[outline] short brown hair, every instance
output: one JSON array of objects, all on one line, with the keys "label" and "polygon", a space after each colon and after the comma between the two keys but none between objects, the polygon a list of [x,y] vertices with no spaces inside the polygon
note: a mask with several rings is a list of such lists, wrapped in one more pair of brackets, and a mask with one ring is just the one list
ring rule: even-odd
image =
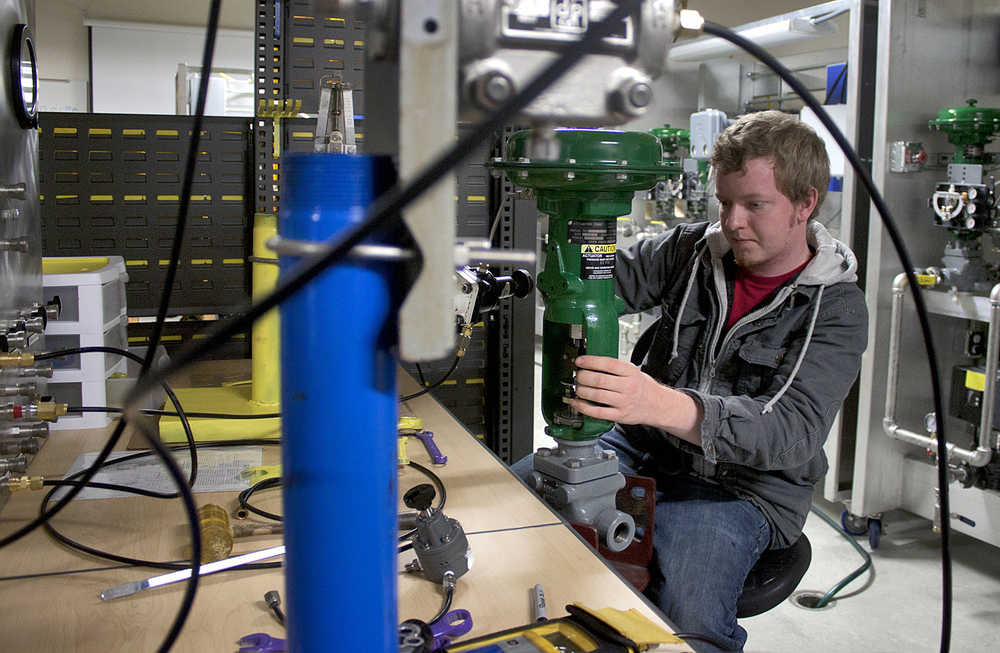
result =
[{"label": "short brown hair", "polygon": [[773,110],[746,114],[728,126],[716,141],[710,161],[715,174],[729,174],[743,170],[749,160],[760,157],[771,158],[773,163],[776,188],[793,202],[807,201],[810,188],[818,190],[817,204],[810,219],[816,215],[825,197],[829,183],[829,162],[824,142],[813,129],[792,115]]}]

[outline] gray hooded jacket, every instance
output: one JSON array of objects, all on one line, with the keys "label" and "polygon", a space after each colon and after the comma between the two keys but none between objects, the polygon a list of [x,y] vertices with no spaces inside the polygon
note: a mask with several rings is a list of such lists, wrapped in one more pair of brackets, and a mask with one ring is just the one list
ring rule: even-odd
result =
[{"label": "gray hooded jacket", "polygon": [[834,239],[817,221],[809,221],[807,238],[814,255],[804,269],[726,331],[724,327],[732,301],[734,268],[730,247],[718,223],[685,224],[617,253],[617,290],[631,313],[661,306],[662,316],[641,369],[654,378],[691,396],[703,408],[700,448],[651,426],[618,426],[632,446],[645,453],[645,473],[677,473],[689,469],[720,484],[760,508],[771,526],[773,548],[789,547],[799,536],[811,503],[814,485],[829,468],[822,447],[835,416],[859,372],[861,356],[867,345],[867,313],[864,296],[856,284],[857,261],[849,247]]}]

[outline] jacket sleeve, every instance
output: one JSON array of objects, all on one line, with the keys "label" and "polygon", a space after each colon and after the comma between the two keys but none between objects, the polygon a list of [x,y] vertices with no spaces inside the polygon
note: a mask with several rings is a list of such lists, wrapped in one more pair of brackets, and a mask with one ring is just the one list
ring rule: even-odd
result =
[{"label": "jacket sleeve", "polygon": [[786,383],[806,342],[806,327],[791,339],[787,351],[770,384],[759,396],[727,396],[710,394],[688,389],[682,390],[697,401],[703,409],[701,432],[702,447],[707,461],[739,464],[766,471],[794,468],[805,464],[819,454],[836,414],[860,370],[861,356],[867,345],[867,311],[861,291],[853,284],[844,284],[846,291],[823,299],[812,335],[799,368],[786,392],[765,413],[765,407]]},{"label": "jacket sleeve", "polygon": [[698,225],[682,224],[657,237],[641,240],[616,253],[616,292],[625,302],[627,314],[637,313],[660,306],[667,284],[673,281],[678,273],[677,266],[686,264],[694,250],[694,244],[703,234],[708,223]]}]

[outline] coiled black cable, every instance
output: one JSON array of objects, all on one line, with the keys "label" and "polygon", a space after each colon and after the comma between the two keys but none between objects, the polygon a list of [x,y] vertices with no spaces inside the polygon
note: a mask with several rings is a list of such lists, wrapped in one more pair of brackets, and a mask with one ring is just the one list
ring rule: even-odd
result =
[{"label": "coiled black cable", "polygon": [[414,399],[423,395],[438,387],[448,379],[457,367],[462,357],[456,356],[447,372],[437,381],[412,394],[400,397],[400,401],[408,401]]}]

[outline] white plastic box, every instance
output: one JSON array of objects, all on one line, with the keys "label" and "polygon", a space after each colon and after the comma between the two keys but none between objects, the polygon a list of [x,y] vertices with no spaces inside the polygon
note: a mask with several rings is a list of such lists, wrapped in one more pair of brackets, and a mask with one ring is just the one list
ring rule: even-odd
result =
[{"label": "white plastic box", "polygon": [[43,293],[46,304],[58,295],[61,305],[59,319],[48,321],[45,334],[103,334],[115,322],[125,318],[126,306],[125,284],[128,278],[123,257],[119,256],[103,257],[43,257]]},{"label": "white plastic box", "polygon": [[[43,292],[46,303],[58,296],[61,304],[60,319],[48,321],[45,331],[45,347],[47,351],[90,346],[105,346],[127,349],[125,292],[126,272],[123,258],[118,256],[105,257],[48,257],[43,259]],[[108,379],[114,376],[124,376],[127,369],[126,359],[118,355],[90,353],[52,360],[53,372],[47,391],[55,401],[73,406],[108,406]],[[106,427],[115,417],[115,413],[70,413],[49,426],[52,430]]]}]

